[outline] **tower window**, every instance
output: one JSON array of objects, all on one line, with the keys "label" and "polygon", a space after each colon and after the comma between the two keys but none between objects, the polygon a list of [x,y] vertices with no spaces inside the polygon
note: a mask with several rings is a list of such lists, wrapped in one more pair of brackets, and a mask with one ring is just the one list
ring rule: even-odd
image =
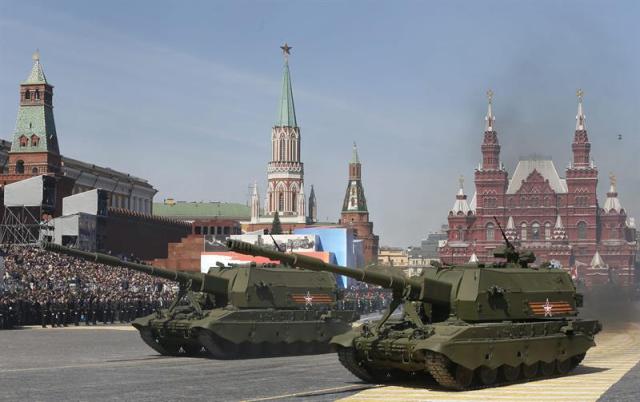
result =
[{"label": "tower window", "polygon": [[577,235],[578,239],[586,239],[587,235],[587,226],[586,222],[582,221],[577,224]]},{"label": "tower window", "polygon": [[495,235],[494,224],[492,223],[488,223],[486,227],[486,240],[495,240]]},{"label": "tower window", "polygon": [[16,173],[21,174],[25,173],[24,172],[24,161],[20,160],[19,159],[16,163],[16,168],[15,166]]},{"label": "tower window", "polygon": [[37,135],[33,135],[31,138],[31,146],[34,146],[32,147],[38,146],[39,142],[39,137]]},{"label": "tower window", "polygon": [[19,142],[20,140],[20,146],[23,147],[27,146],[28,144],[28,139],[25,135],[21,136]]},{"label": "tower window", "polygon": [[284,212],[284,194],[283,192],[279,192],[278,197],[278,211],[282,212],[283,210]]},{"label": "tower window", "polygon": [[286,156],[285,155],[285,143],[284,139],[281,139],[280,142],[280,155],[279,160],[287,160]]},{"label": "tower window", "polygon": [[527,240],[527,225],[526,223],[522,223],[521,226],[521,240]]},{"label": "tower window", "polygon": [[540,238],[540,227],[539,223],[536,222],[532,224],[532,240],[539,240]]},{"label": "tower window", "polygon": [[30,91],[28,90],[26,90],[24,96],[25,99],[29,99],[31,98]]},{"label": "tower window", "polygon": [[35,100],[39,100],[40,98],[40,94],[39,90],[36,90],[35,93]]},{"label": "tower window", "polygon": [[292,195],[292,208],[293,212],[297,212],[297,196],[296,192],[293,192]]}]

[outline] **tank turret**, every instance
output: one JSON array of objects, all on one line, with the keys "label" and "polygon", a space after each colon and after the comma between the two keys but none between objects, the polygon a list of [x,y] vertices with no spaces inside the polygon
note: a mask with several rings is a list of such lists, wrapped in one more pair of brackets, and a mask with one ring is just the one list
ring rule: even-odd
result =
[{"label": "tank turret", "polygon": [[[507,263],[489,264],[471,264],[460,266],[444,266],[424,268],[421,276],[408,278],[402,272],[392,273],[370,269],[354,269],[326,263],[315,258],[295,253],[285,253],[230,239],[226,245],[235,252],[265,257],[292,266],[317,271],[323,271],[347,276],[360,281],[392,289],[395,306],[404,301],[423,303],[425,313],[431,322],[454,318],[469,322],[522,319],[546,319],[550,313],[557,317],[575,315],[582,299],[577,293],[569,274],[563,270],[550,268],[543,269],[525,268],[535,257],[529,253],[520,254],[510,244],[497,254],[507,259]],[[542,309],[548,299],[552,308],[550,312]],[[405,311],[413,307],[405,304]]]}]

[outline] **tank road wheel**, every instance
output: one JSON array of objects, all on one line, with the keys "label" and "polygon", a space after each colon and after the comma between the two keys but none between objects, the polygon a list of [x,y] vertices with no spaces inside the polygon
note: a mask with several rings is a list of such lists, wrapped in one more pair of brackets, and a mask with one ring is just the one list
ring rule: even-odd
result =
[{"label": "tank road wheel", "polygon": [[562,375],[564,375],[568,373],[572,368],[572,360],[573,359],[569,358],[567,360],[561,361],[558,360],[556,366],[557,372]]},{"label": "tank road wheel", "polygon": [[519,365],[515,366],[503,365],[501,368],[502,373],[502,377],[508,382],[513,382],[519,379],[521,369]]},{"label": "tank road wheel", "polygon": [[586,355],[586,353],[584,353],[571,357],[571,370],[573,370],[575,368],[582,362]]},{"label": "tank road wheel", "polygon": [[235,344],[227,345],[228,344],[222,345],[218,339],[215,339],[213,335],[208,331],[202,331],[198,333],[197,338],[200,345],[204,346],[205,351],[210,357],[218,359],[227,359],[235,357],[236,351]]},{"label": "tank road wheel", "polygon": [[181,347],[183,351],[186,356],[196,356],[200,353],[202,349],[202,345],[183,344]]},{"label": "tank road wheel", "polygon": [[554,374],[556,369],[556,360],[549,362],[543,362],[545,361],[540,362],[540,369],[541,373],[545,378]]},{"label": "tank road wheel", "polygon": [[338,357],[341,364],[353,374],[357,377],[366,382],[371,383],[375,383],[376,379],[367,369],[364,364],[357,356],[355,349],[352,347],[338,347]]},{"label": "tank road wheel", "polygon": [[497,369],[493,369],[485,366],[482,366],[479,370],[479,377],[483,385],[490,385],[494,383],[495,383],[496,379],[497,379],[498,371]]},{"label": "tank road wheel", "polygon": [[167,356],[176,356],[180,354],[180,345],[164,341],[164,342],[159,338],[153,336],[150,330],[141,330],[140,333],[141,337],[146,344],[155,350],[162,355]]},{"label": "tank road wheel", "polygon": [[[461,365],[456,365],[455,370],[455,376],[456,382],[460,385],[461,389],[469,387],[472,384],[474,376],[474,371]],[[495,380],[495,374],[494,376],[494,382]]]},{"label": "tank road wheel", "polygon": [[530,365],[523,364],[522,367],[523,378],[529,379],[533,378],[537,375],[539,363],[537,362],[534,363]]}]

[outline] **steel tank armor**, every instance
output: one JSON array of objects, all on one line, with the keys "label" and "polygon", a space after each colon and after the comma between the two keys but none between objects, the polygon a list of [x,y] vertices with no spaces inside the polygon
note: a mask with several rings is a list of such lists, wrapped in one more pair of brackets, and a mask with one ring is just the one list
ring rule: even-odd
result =
[{"label": "steel tank armor", "polygon": [[[367,382],[378,382],[402,379],[408,375],[427,371],[441,386],[453,389],[463,389],[477,385],[486,386],[536,377],[567,374],[581,362],[589,348],[595,346],[594,337],[602,328],[597,320],[577,319],[577,309],[583,303],[569,275],[563,269],[526,267],[536,259],[531,253],[517,253],[510,244],[494,254],[506,259],[505,263],[490,265],[437,266],[425,268],[421,276],[409,278],[403,275],[369,269],[361,270],[328,264],[311,257],[292,253],[288,254],[265,249],[237,241],[228,241],[228,247],[237,252],[274,259],[295,267],[344,275],[361,281],[392,289],[393,301],[381,319],[336,336],[329,342],[338,352],[340,362],[356,376]],[[392,318],[392,314],[402,304],[404,312],[401,318]]]},{"label": "steel tank armor", "polygon": [[169,270],[147,265],[123,261],[116,257],[97,253],[91,253],[54,244],[44,244],[45,249],[113,266],[126,268],[180,283],[178,295],[170,307],[133,321],[133,325],[139,332],[145,343],[163,355],[207,355],[214,358],[258,357],[272,355],[307,354],[330,352],[329,340],[336,335],[344,333],[351,329],[351,322],[359,317],[354,311],[340,311],[335,309],[338,291],[334,275],[324,272],[316,272],[272,265],[260,266],[252,265],[211,267],[207,274]]}]

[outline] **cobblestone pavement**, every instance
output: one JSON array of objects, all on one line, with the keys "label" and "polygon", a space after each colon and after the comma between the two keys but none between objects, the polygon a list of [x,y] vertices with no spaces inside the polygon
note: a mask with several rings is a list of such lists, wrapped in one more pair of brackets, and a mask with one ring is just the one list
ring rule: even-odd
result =
[{"label": "cobblestone pavement", "polygon": [[631,326],[623,330],[604,332],[598,336],[598,347],[589,352],[582,366],[568,377],[529,382],[485,390],[462,392],[445,392],[430,384],[413,384],[409,386],[379,386],[363,384],[342,367],[334,354],[225,361],[194,358],[176,358],[159,356],[139,339],[137,332],[130,326],[98,327],[44,329],[32,328],[0,332],[0,400],[75,401],[186,401],[190,400],[235,401],[289,400],[294,401],[331,401],[341,399],[348,401],[386,401],[477,400],[594,401],[600,398],[604,401],[637,400],[640,393],[640,326]]}]

